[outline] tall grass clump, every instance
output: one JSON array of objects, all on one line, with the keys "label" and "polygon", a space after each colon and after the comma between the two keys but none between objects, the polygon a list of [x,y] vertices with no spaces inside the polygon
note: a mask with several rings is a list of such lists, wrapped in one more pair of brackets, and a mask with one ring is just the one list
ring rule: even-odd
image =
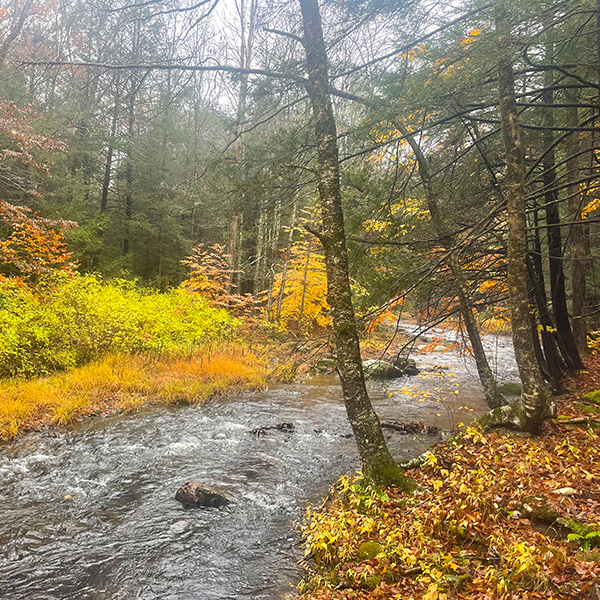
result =
[{"label": "tall grass clump", "polygon": [[135,282],[120,280],[105,281],[94,275],[76,276],[58,273],[29,288],[16,280],[0,280],[0,377],[45,375],[83,365],[114,353],[135,355],[140,354],[169,358],[192,356],[200,348],[216,340],[225,341],[231,338],[240,323],[225,311],[211,307],[205,298],[181,287],[164,293],[138,287]]},{"label": "tall grass clump", "polygon": [[153,403],[170,404],[196,404],[218,395],[264,388],[267,374],[264,363],[242,344],[223,344],[208,352],[185,358],[165,357],[156,358],[145,355],[112,354],[83,366],[45,377],[31,379],[15,378],[0,380],[0,440],[10,440],[23,431],[66,424],[83,417],[134,411],[145,405]]}]

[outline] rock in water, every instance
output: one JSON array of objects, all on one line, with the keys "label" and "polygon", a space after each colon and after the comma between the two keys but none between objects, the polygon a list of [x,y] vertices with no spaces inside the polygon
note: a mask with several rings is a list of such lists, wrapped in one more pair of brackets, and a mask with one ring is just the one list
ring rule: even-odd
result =
[{"label": "rock in water", "polygon": [[412,376],[418,375],[420,372],[416,365],[416,363],[414,360],[402,357],[398,357],[393,363],[395,367],[401,370],[405,375]]},{"label": "rock in water", "polygon": [[392,379],[404,376],[404,372],[390,363],[382,360],[369,359],[371,360],[363,360],[363,367],[366,378],[381,379]]},{"label": "rock in water", "polygon": [[193,481],[188,481],[176,491],[175,499],[183,504],[186,508],[205,507],[219,507],[229,505],[233,500],[227,494],[213,487]]}]

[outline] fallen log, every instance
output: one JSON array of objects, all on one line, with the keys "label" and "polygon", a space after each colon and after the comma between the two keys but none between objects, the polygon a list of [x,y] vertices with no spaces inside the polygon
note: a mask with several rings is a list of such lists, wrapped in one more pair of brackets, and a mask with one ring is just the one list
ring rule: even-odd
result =
[{"label": "fallen log", "polygon": [[381,427],[384,428],[394,430],[404,434],[417,434],[436,435],[440,433],[440,428],[433,426],[427,426],[420,422],[403,423],[396,421],[388,422],[390,421],[381,421]]}]

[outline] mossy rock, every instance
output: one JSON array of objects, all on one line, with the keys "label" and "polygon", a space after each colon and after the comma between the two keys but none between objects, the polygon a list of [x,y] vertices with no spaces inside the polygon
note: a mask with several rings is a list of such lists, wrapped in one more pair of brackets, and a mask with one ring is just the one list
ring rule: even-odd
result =
[{"label": "mossy rock", "polygon": [[357,560],[362,561],[366,560],[370,560],[374,558],[382,552],[383,548],[381,544],[377,542],[373,541],[368,541],[360,544],[358,548],[357,556]]},{"label": "mossy rock", "polygon": [[547,503],[544,498],[529,496],[524,498],[521,507],[521,511],[529,518],[533,521],[547,525],[561,525],[561,514],[554,508]]},{"label": "mossy rock", "polygon": [[371,359],[362,361],[365,376],[369,379],[391,379],[403,377],[405,373],[400,369],[394,365],[386,361],[380,360]]},{"label": "mossy rock", "polygon": [[551,525],[555,523],[560,520],[561,516],[558,511],[546,503],[536,506],[532,516],[534,520],[537,520],[545,524]]},{"label": "mossy rock", "polygon": [[521,385],[516,383],[504,383],[498,387],[499,393],[512,396],[519,396],[522,390]]},{"label": "mossy rock", "polygon": [[469,574],[463,574],[459,575],[455,573],[446,575],[446,580],[452,585],[453,589],[457,591],[461,591],[469,582],[473,577]]},{"label": "mossy rock", "polygon": [[361,588],[368,591],[374,591],[380,583],[380,579],[377,575],[373,574],[368,577],[361,585]]}]

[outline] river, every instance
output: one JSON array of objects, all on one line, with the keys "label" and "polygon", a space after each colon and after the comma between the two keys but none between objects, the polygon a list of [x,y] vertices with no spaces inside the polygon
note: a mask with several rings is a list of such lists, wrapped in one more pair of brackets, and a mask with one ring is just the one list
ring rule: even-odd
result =
[{"label": "river", "polygon": [[[358,467],[356,452],[335,376],[319,376],[302,384],[273,386],[267,391],[213,401],[193,407],[151,407],[138,413],[85,421],[68,429],[28,434],[0,449],[0,596],[1,600],[176,600],[279,599],[300,577],[295,563],[303,555],[298,531],[293,527],[308,502],[317,503],[337,477]],[[467,422],[485,410],[472,360],[451,353],[416,355],[423,375],[368,385],[378,415],[384,420],[417,421],[447,429],[457,422]],[[173,499],[177,487],[190,478],[219,487],[233,495],[236,503],[226,508],[185,510]],[[509,339],[490,336],[485,340],[501,382],[518,380]],[[391,451],[399,461],[414,457],[440,438],[428,435],[406,435],[385,431]],[[258,437],[249,433],[252,428],[286,421],[295,424],[294,433],[274,432]],[[431,395],[422,401],[401,391],[406,387],[430,391]]]}]

